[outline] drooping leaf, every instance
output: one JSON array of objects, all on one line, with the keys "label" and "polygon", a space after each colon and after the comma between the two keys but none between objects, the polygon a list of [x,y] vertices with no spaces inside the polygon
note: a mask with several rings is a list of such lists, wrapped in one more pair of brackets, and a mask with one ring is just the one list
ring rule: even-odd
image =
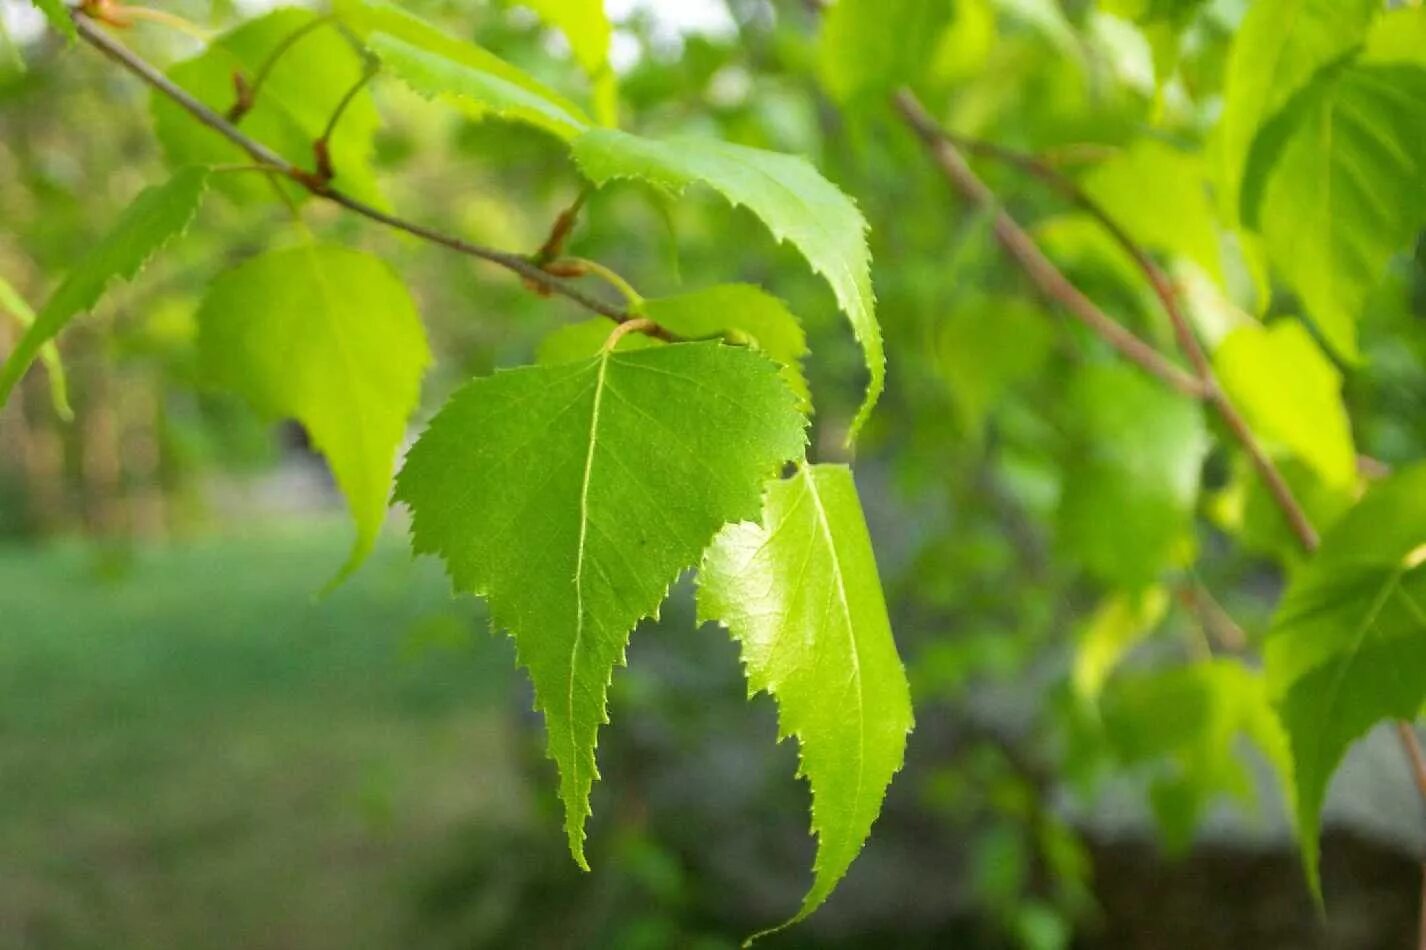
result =
[{"label": "drooping leaf", "polygon": [[442,96],[458,99],[469,105],[476,114],[489,114],[527,122],[568,141],[587,127],[587,120],[563,108],[557,103],[495,74],[432,53],[385,33],[375,33],[368,40],[369,47],[389,69],[416,91],[430,98]]},{"label": "drooping leaf", "polygon": [[[242,130],[300,167],[314,169],[313,142],[322,134],[335,107],[362,77],[365,66],[356,50],[334,25],[323,23],[296,39],[273,63],[250,111],[239,120]],[[311,11],[283,8],[244,23],[214,40],[203,53],[172,66],[168,77],[220,114],[226,113],[235,104],[234,74],[241,74],[251,86],[274,50],[314,20]],[[364,200],[381,202],[371,161],[374,137],[380,121],[368,90],[360,90],[347,106],[330,140],[329,151],[339,187]],[[170,162],[175,165],[245,163],[252,159],[220,134],[198,122],[166,96],[154,95],[152,104],[155,132]],[[259,176],[223,176],[223,191],[246,197],[271,197],[270,185]],[[304,200],[308,193],[290,182],[281,186],[296,200]]]},{"label": "drooping leaf", "polygon": [[818,43],[818,74],[823,87],[842,104],[863,96],[883,96],[899,85],[916,83],[931,63],[956,4],[943,0],[836,0],[823,16]]},{"label": "drooping leaf", "polygon": [[1081,632],[1077,641],[1071,677],[1076,694],[1082,699],[1096,701],[1110,675],[1134,645],[1150,634],[1166,614],[1169,602],[1168,591],[1161,585],[1154,585],[1142,591],[1133,593],[1115,592],[1105,598],[1091,616]]},{"label": "drooping leaf", "polygon": [[673,194],[698,181],[708,184],[734,204],[746,206],[762,220],[777,239],[790,241],[829,283],[865,353],[870,378],[866,396],[849,432],[852,439],[872,410],[884,386],[885,359],[870,278],[870,256],[866,240],[866,223],[855,203],[801,158],[712,140],[688,138],[657,141],[610,129],[593,129],[576,139],[572,149],[583,172],[599,186],[617,178],[640,178]]},{"label": "drooping leaf", "polygon": [[803,453],[805,421],[772,363],[750,350],[711,342],[661,346],[628,352],[606,352],[575,363],[520,368],[473,380],[449,401],[412,449],[398,478],[397,498],[411,507],[413,548],[444,558],[456,589],[487,597],[493,624],[514,636],[520,663],[529,669],[549,736],[548,754],[558,763],[570,850],[581,867],[590,788],[597,777],[594,756],[598,727],[607,720],[606,697],[610,678],[638,621],[656,615],[670,585],[698,556],[724,523],[757,516],[762,482],[781,465]]},{"label": "drooping leaf", "polygon": [[516,0],[519,4],[530,8],[542,19],[563,33],[577,62],[590,77],[594,87],[594,112],[601,125],[611,126],[617,124],[617,81],[608,60],[612,28],[604,9],[603,0]]},{"label": "drooping leaf", "polygon": [[1232,331],[1213,353],[1213,361],[1220,383],[1269,450],[1295,456],[1316,471],[1327,485],[1340,488],[1353,484],[1356,477],[1356,455],[1348,415],[1343,401],[1341,375],[1297,321],[1280,320],[1267,327],[1248,323]]},{"label": "drooping leaf", "polygon": [[649,318],[675,334],[690,339],[727,335],[731,342],[748,342],[779,364],[785,382],[798,398],[800,408],[810,412],[812,397],[800,363],[807,352],[805,334],[800,324],[783,301],[750,284],[728,284],[709,287],[683,294],[646,300],[642,310]]},{"label": "drooping leaf", "polygon": [[1265,669],[1271,694],[1290,738],[1298,805],[1297,822],[1308,881],[1320,897],[1318,836],[1322,806],[1331,776],[1350,745],[1376,723],[1391,718],[1414,720],[1426,697],[1426,514],[1426,466],[1417,465],[1373,486],[1358,504],[1324,535],[1319,551],[1294,575],[1279,607],[1265,649]]},{"label": "drooping leaf", "polygon": [[1093,169],[1080,184],[1140,245],[1188,259],[1199,266],[1221,284],[1223,278],[1222,259],[1214,212],[1210,203],[1205,166],[1200,157],[1146,137]]},{"label": "drooping leaf", "polygon": [[209,178],[205,168],[184,168],[165,183],[144,189],[132,202],[108,234],[83,255],[51,296],[0,369],[0,405],[4,404],[11,391],[48,342],[54,339],[70,320],[94,306],[111,278],[133,279],[153,254],[185,229],[195,213]]},{"label": "drooping leaf", "polygon": [[1357,358],[1356,325],[1369,292],[1381,278],[1391,255],[1404,247],[1426,220],[1426,68],[1412,65],[1348,65],[1326,72],[1300,93],[1266,129],[1255,147],[1243,189],[1243,220],[1261,229],[1271,263],[1303,299],[1309,315],[1333,348],[1348,360]]},{"label": "drooping leaf", "polygon": [[1341,57],[1364,39],[1373,15],[1381,9],[1380,0],[1254,0],[1235,36],[1228,63],[1218,143],[1222,169],[1222,207],[1236,219],[1240,184],[1253,142],[1262,126],[1325,65]]},{"label": "drooping leaf", "polygon": [[339,246],[306,244],[258,255],[219,277],[210,287],[198,313],[198,345],[205,373],[219,384],[239,392],[267,417],[298,419],[325,457],[355,519],[356,537],[350,556],[333,583],[347,577],[369,554],[385,516],[396,458],[408,417],[417,405],[422,374],[430,359],[422,327],[412,299],[399,278],[378,258]]},{"label": "drooping leaf", "polygon": [[783,927],[805,918],[825,900],[860,851],[880,811],[886,789],[901,764],[913,719],[906,677],[894,643],[870,541],[850,470],[843,466],[803,466],[793,478],[769,483],[759,524],[728,525],[707,550],[698,576],[698,617],[725,625],[740,645],[750,692],[767,691],[779,705],[779,737],[796,736],[800,746],[800,773],[808,778],[812,791],[812,829],[819,841],[812,885],[797,913]]},{"label": "drooping leaf", "polygon": [[1200,407],[1163,387],[1136,369],[1122,364],[1097,364],[1085,368],[1075,380],[1067,401],[1076,427],[1058,514],[1059,540],[1068,553],[1101,581],[1116,588],[1139,589],[1151,583],[1172,563],[1187,541],[1208,441]]},{"label": "drooping leaf", "polygon": [[[68,396],[67,380],[62,360],[54,341],[49,341],[40,348],[39,357],[44,364],[48,378],[52,405],[57,415],[65,421],[72,421],[74,415]],[[0,275],[0,313],[8,313],[18,324],[22,332],[27,331],[35,322],[36,316],[26,301],[4,277]]]},{"label": "drooping leaf", "polygon": [[1180,852],[1187,848],[1204,807],[1217,795],[1226,793],[1249,805],[1255,800],[1255,785],[1236,747],[1239,736],[1247,736],[1284,779],[1291,774],[1287,739],[1270,704],[1262,675],[1232,659],[1218,660],[1149,673],[1119,675],[1109,684],[1101,704],[1102,720],[1113,751],[1122,763],[1150,768],[1154,776],[1150,791],[1153,808],[1169,850]]}]

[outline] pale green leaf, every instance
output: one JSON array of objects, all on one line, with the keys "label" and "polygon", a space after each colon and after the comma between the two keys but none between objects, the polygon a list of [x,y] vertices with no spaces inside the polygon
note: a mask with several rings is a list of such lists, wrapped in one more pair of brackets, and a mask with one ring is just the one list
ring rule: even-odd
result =
[{"label": "pale green leaf", "polygon": [[70,14],[63,0],[33,0],[33,5],[41,11],[51,26],[65,37],[67,41],[72,42],[77,39],[77,31]]},{"label": "pale green leaf", "polygon": [[1341,57],[1364,39],[1373,15],[1381,9],[1381,0],[1254,0],[1235,36],[1229,58],[1217,144],[1222,164],[1222,207],[1236,218],[1240,184],[1254,139],[1268,119],[1323,66]]},{"label": "pale green leaf", "polygon": [[345,24],[366,41],[388,70],[426,97],[447,96],[463,104],[476,117],[487,113],[528,122],[567,140],[591,123],[580,107],[524,71],[475,44],[457,37],[384,0],[339,0],[334,7]]},{"label": "pale green leaf", "polygon": [[445,96],[463,100],[478,114],[490,113],[500,117],[524,121],[551,132],[564,140],[571,139],[587,127],[587,121],[561,107],[555,102],[497,75],[439,56],[385,33],[375,33],[368,40],[369,47],[391,71],[416,91],[427,97]]},{"label": "pale green leaf", "polygon": [[494,625],[514,636],[520,663],[529,669],[548,732],[548,751],[559,767],[569,847],[581,867],[590,788],[597,777],[594,754],[598,728],[607,721],[606,696],[614,666],[622,662],[631,631],[640,620],[656,615],[670,585],[699,555],[724,523],[757,516],[762,484],[780,465],[803,454],[805,420],[771,362],[750,350],[707,341],[607,353],[573,363],[521,368],[474,380],[452,398],[413,447],[398,479],[397,498],[411,507],[414,549],[444,558],[456,589],[486,596]]},{"label": "pale green leaf", "polygon": [[1298,808],[1298,829],[1309,883],[1320,896],[1318,836],[1321,811],[1330,778],[1350,745],[1373,725],[1387,719],[1414,720],[1426,698],[1426,514],[1426,466],[1417,465],[1378,484],[1324,536],[1319,551],[1294,575],[1279,607],[1265,650],[1265,668],[1271,693],[1291,740]]},{"label": "pale green leaf", "polygon": [[1266,128],[1255,149],[1243,190],[1244,220],[1261,228],[1270,262],[1303,299],[1308,313],[1332,348],[1349,360],[1357,357],[1356,326],[1368,294],[1379,281],[1391,256],[1405,247],[1426,220],[1426,68],[1409,65],[1350,65],[1326,72],[1311,84]]},{"label": "pale green leaf", "polygon": [[1361,59],[1366,62],[1399,63],[1405,62],[1426,65],[1426,7],[1416,5],[1400,7],[1386,12],[1377,19],[1368,35]]},{"label": "pale green leaf", "polygon": [[1076,426],[1058,513],[1059,541],[1069,554],[1094,576],[1109,586],[1131,589],[1146,587],[1176,560],[1188,540],[1208,441],[1201,408],[1134,368],[1123,364],[1097,364],[1085,368],[1074,381],[1067,401]]},{"label": "pale green leaf", "polygon": [[[65,421],[72,421],[74,415],[68,396],[67,378],[57,346],[51,340],[41,347],[39,357],[44,364],[48,378],[52,405],[57,415]],[[0,312],[8,313],[18,324],[22,332],[27,330],[35,323],[36,315],[25,300],[4,277],[0,275]]]},{"label": "pale green leaf", "polygon": [[[296,40],[277,58],[260,91],[255,105],[240,121],[241,129],[299,167],[314,169],[313,142],[322,134],[335,107],[365,73],[363,59],[333,23],[315,27]],[[313,12],[286,8],[246,22],[215,40],[203,53],[172,66],[168,77],[218,113],[226,113],[235,103],[234,74],[241,74],[251,84],[271,53],[283,42],[313,21]],[[340,188],[365,200],[381,202],[371,161],[374,137],[381,122],[368,90],[360,90],[348,105],[329,142],[329,152]],[[252,158],[222,135],[200,123],[166,96],[155,95],[151,101],[155,132],[171,164],[250,163]],[[271,185],[260,176],[223,176],[222,190],[248,198],[271,197]],[[295,201],[307,198],[307,191],[291,182],[281,185]]]},{"label": "pale green leaf", "polygon": [[1282,451],[1301,460],[1317,472],[1326,484],[1340,489],[1356,482],[1356,456],[1349,419],[1342,396],[1342,376],[1297,321],[1280,320],[1265,328],[1254,323],[1241,326],[1227,336],[1212,356],[1219,381],[1257,435],[1276,454]]},{"label": "pale green leaf", "polygon": [[803,466],[793,478],[769,483],[760,523],[728,525],[709,548],[697,579],[699,620],[721,622],[740,644],[750,692],[767,691],[779,704],[779,737],[796,736],[800,746],[800,773],[808,778],[812,792],[812,830],[819,838],[813,883],[797,913],[783,927],[802,919],[823,903],[859,853],[879,813],[887,787],[902,764],[907,736],[913,724],[908,684],[893,638],[870,540],[851,473],[845,466]]},{"label": "pale green leaf", "polygon": [[917,82],[931,63],[952,16],[953,0],[836,0],[824,14],[818,41],[818,75],[823,86],[837,101],[845,103],[859,96],[884,96],[897,86]]},{"label": "pale green leaf", "polygon": [[387,265],[370,255],[338,246],[305,244],[256,256],[214,280],[198,312],[198,345],[205,373],[219,384],[243,394],[264,416],[299,420],[326,458],[356,522],[356,538],[350,556],[335,580],[341,580],[357,567],[372,548],[386,513],[396,455],[405,433],[406,420],[418,403],[421,377],[430,358],[420,320],[408,291]]},{"label": "pale green leaf", "polygon": [[885,358],[870,277],[870,255],[866,239],[866,223],[854,202],[801,158],[712,140],[688,138],[658,141],[608,129],[594,129],[576,139],[572,148],[582,171],[598,185],[617,178],[640,178],[674,194],[696,181],[710,185],[734,204],[746,206],[761,219],[777,239],[790,241],[828,282],[864,350],[870,377],[866,397],[850,428],[849,439],[854,438],[884,388]]},{"label": "pale green leaf", "polygon": [[1192,261],[1221,284],[1223,280],[1222,256],[1214,212],[1210,203],[1206,170],[1201,157],[1152,139],[1141,139],[1093,169],[1080,183],[1084,189],[1138,244]]},{"label": "pale green leaf", "polygon": [[608,60],[612,28],[604,9],[603,0],[516,0],[520,5],[530,8],[542,19],[562,32],[568,42],[576,60],[594,83],[595,114],[602,125],[615,125],[617,115],[617,90],[615,77]]},{"label": "pale green leaf", "polygon": [[1255,800],[1255,785],[1237,749],[1238,737],[1246,735],[1285,779],[1291,772],[1287,738],[1271,706],[1262,675],[1234,660],[1216,660],[1163,671],[1119,676],[1106,689],[1101,708],[1107,737],[1120,762],[1149,768],[1154,777],[1150,790],[1152,805],[1170,851],[1182,851],[1191,843],[1193,832],[1206,805],[1216,796],[1226,793],[1247,804]]},{"label": "pale green leaf", "polygon": [[1165,616],[1169,603],[1168,591],[1161,585],[1154,585],[1138,593],[1115,592],[1106,597],[1095,610],[1079,634],[1070,678],[1077,695],[1086,700],[1097,700],[1109,676],[1128,652],[1139,642],[1149,635]]},{"label": "pale green leaf", "polygon": [[798,398],[800,407],[807,412],[811,407],[811,397],[801,362],[807,351],[804,330],[784,302],[751,284],[729,284],[709,287],[683,294],[645,300],[642,313],[678,336],[690,339],[724,336],[731,342],[748,342],[779,364],[785,382]]},{"label": "pale green leaf", "polygon": [[209,178],[206,168],[184,168],[162,185],[151,186],[138,195],[105,237],[84,253],[52,295],[0,369],[0,405],[4,404],[15,385],[47,344],[76,316],[93,308],[108,283],[115,278],[132,280],[155,251],[186,229],[197,209]]}]

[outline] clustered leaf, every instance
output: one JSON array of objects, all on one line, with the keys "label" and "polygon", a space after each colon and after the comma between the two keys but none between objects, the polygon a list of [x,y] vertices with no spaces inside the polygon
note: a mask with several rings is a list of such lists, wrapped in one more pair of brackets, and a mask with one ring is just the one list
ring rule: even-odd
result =
[{"label": "clustered leaf", "polygon": [[1356,327],[1368,294],[1381,278],[1388,260],[1426,223],[1426,68],[1414,65],[1350,65],[1327,70],[1307,87],[1265,128],[1256,145],[1243,188],[1243,218],[1251,225],[1260,226],[1271,263],[1302,297],[1308,312],[1331,346],[1348,360],[1357,358]]},{"label": "clustered leaf", "polygon": [[135,198],[112,229],[77,262],[40,311],[0,369],[0,406],[5,402],[14,387],[43,349],[75,316],[94,307],[108,282],[115,278],[132,280],[156,251],[185,230],[197,209],[209,179],[206,168],[183,168],[165,183],[147,188]]},{"label": "clustered leaf", "polygon": [[200,357],[209,377],[245,396],[261,413],[274,418],[293,417],[302,423],[327,459],[356,522],[357,534],[351,553],[334,583],[352,572],[372,549],[385,516],[397,450],[404,436],[406,420],[418,402],[421,378],[430,358],[420,320],[406,287],[385,263],[367,254],[338,246],[306,243],[256,256],[216,279],[198,312]]},{"label": "clustered leaf", "polygon": [[[221,115],[235,104],[234,74],[241,75],[252,85],[271,56],[299,30],[312,27],[275,59],[250,109],[240,118],[241,129],[299,167],[312,167],[314,140],[321,136],[334,109],[361,78],[366,66],[352,45],[330,22],[314,26],[315,13],[286,7],[244,23],[214,40],[203,52],[168,69],[169,78]],[[349,102],[327,145],[340,188],[353,195],[380,204],[381,198],[371,160],[380,120],[369,92],[363,88]],[[156,134],[172,165],[250,163],[249,156],[219,133],[199,123],[166,96],[155,96],[151,102]],[[256,176],[224,176],[223,191],[238,195],[270,198],[269,183]],[[281,185],[293,201],[307,200],[307,191],[290,182]]]},{"label": "clustered leaf", "polygon": [[708,549],[698,575],[699,620],[723,623],[741,647],[750,692],[767,691],[779,705],[779,737],[797,736],[801,752],[800,770],[812,788],[812,829],[818,839],[813,885],[786,927],[806,917],[825,900],[861,849],[879,813],[887,786],[903,761],[906,738],[913,724],[908,684],[894,644],[872,548],[850,471],[841,465],[803,466],[794,477],[768,484],[760,522],[728,525]]},{"label": "clustered leaf", "polygon": [[1318,831],[1328,782],[1350,744],[1378,722],[1390,718],[1414,720],[1426,698],[1426,466],[1414,466],[1377,485],[1323,537],[1320,550],[1295,575],[1278,609],[1265,650],[1265,669],[1271,694],[1291,742],[1293,779],[1298,804],[1297,823],[1309,882],[1320,898]]},{"label": "clustered leaf", "polygon": [[671,582],[694,563],[723,523],[757,517],[762,484],[780,465],[802,455],[805,421],[771,361],[747,349],[709,342],[602,353],[579,362],[521,368],[474,380],[452,398],[412,449],[397,482],[397,499],[411,506],[413,547],[444,558],[456,589],[486,596],[494,625],[514,636],[520,663],[529,669],[549,736],[549,754],[559,765],[569,847],[579,864],[587,868],[583,847],[597,731],[607,719],[606,696],[613,668],[622,661],[631,630],[643,618],[655,616]]},{"label": "clustered leaf", "polygon": [[573,143],[574,157],[587,177],[600,186],[616,178],[640,178],[674,195],[697,182],[708,184],[735,205],[745,206],[755,213],[778,239],[791,242],[829,283],[865,352],[870,379],[864,400],[849,430],[852,439],[869,416],[884,387],[885,359],[870,277],[870,257],[865,235],[867,224],[854,203],[801,158],[708,139],[654,140],[611,129],[591,129]]}]

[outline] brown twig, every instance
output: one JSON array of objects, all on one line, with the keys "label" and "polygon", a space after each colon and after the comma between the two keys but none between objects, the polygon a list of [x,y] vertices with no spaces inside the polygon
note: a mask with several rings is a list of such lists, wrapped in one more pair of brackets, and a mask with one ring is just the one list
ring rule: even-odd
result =
[{"label": "brown twig", "polygon": [[[992,145],[977,142],[978,153],[1007,160],[1053,184],[1091,213],[1130,254],[1148,277],[1173,326],[1178,343],[1195,371],[1193,388],[1181,384],[1180,371],[1150,347],[1152,358],[1142,352],[1148,345],[1103,314],[1048,261],[1027,233],[1002,210],[997,212],[996,233],[1005,249],[1046,295],[1064,305],[1136,363],[1174,387],[1211,405],[1237,442],[1245,450],[1302,548],[1310,554],[1320,546],[1320,537],[1283,476],[1216,379],[1212,367],[1179,303],[1174,285],[1151,258],[1104,209],[1092,201],[1078,186],[1039,160]],[[984,209],[999,206],[994,195],[968,166],[952,138],[943,131],[910,90],[901,89],[893,99],[908,124],[930,148],[947,177],[962,195]],[[1411,723],[1398,721],[1397,735],[1411,766],[1421,800],[1426,804],[1426,757]],[[1421,950],[1426,950],[1426,866],[1423,866]]]},{"label": "brown twig", "polygon": [[998,241],[1044,295],[1059,305],[1139,367],[1184,394],[1196,398],[1204,398],[1206,394],[1201,380],[1168,360],[1152,346],[1105,313],[1074,285],[1042,252],[1031,237],[1000,206],[994,195],[969,166],[955,145],[943,135],[939,126],[910,91],[903,89],[896,94],[895,103],[904,118],[931,151],[941,169],[957,191],[977,207],[994,213],[994,230]]},{"label": "brown twig", "polygon": [[73,17],[80,36],[88,43],[186,111],[199,122],[218,133],[247,153],[258,166],[297,183],[316,197],[326,200],[373,221],[460,253],[495,264],[520,276],[532,285],[562,296],[588,309],[621,323],[634,318],[626,309],[596,297],[549,273],[525,256],[481,245],[384,212],[332,187],[317,175],[295,165],[260,142],[246,135],[230,122],[177,85],[152,65],[109,36],[81,11],[75,11]]}]

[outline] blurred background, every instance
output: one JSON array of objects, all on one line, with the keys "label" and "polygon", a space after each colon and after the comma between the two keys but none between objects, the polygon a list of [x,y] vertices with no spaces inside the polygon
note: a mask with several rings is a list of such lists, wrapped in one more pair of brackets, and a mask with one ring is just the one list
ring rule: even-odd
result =
[{"label": "blurred background", "polygon": [[[59,419],[40,369],[0,414],[0,947],[726,947],[792,912],[810,880],[807,791],[766,696],[747,701],[734,647],[720,629],[696,627],[688,589],[677,588],[661,621],[638,628],[601,737],[589,851],[594,873],[581,874],[567,856],[539,719],[507,638],[490,632],[477,600],[452,597],[439,563],[409,555],[398,509],[374,558],[332,595],[316,596],[346,554],[351,530],[324,468],[295,426],[270,423],[196,375],[192,314],[208,281],[292,227],[281,204],[213,199],[189,233],[62,337],[74,421]],[[1422,832],[1419,802],[1388,734],[1355,748],[1328,802],[1324,865],[1327,916],[1312,907],[1272,768],[1199,680],[1145,695],[1133,685],[1185,658],[1234,653],[1262,634],[1280,587],[1284,535],[1233,455],[1216,447],[1201,468],[1203,492],[1183,527],[1169,531],[1166,581],[1139,602],[1106,601],[1085,543],[1135,558],[1139,520],[1109,499],[1084,514],[1090,541],[1060,513],[1064,484],[1102,445],[1084,423],[1084,373],[1097,372],[1113,405],[1169,399],[1042,305],[884,105],[836,109],[819,90],[815,10],[792,0],[611,0],[624,123],[645,133],[696,132],[807,156],[857,200],[873,226],[874,277],[889,349],[889,390],[858,448],[857,471],[899,645],[912,677],[918,725],[872,841],[825,909],[769,947],[1407,947],[1415,936]],[[1247,0],[1208,2],[1181,32],[1173,81],[1164,81],[1153,33],[1086,0],[961,0],[926,81],[933,104],[956,129],[1092,170],[1149,130],[1201,171],[1228,44]],[[165,175],[144,89],[83,46],[65,48],[25,1],[0,1],[0,275],[35,304],[142,186]],[[741,279],[788,300],[810,333],[816,454],[835,461],[864,380],[860,354],[824,284],[748,215],[697,189],[674,207],[629,184],[593,196],[569,249],[615,267],[648,296]],[[476,122],[379,81],[376,161],[386,199],[405,216],[501,248],[534,250],[582,185],[556,141],[521,126]],[[301,212],[319,234],[378,251],[410,282],[437,354],[416,427],[468,376],[529,361],[543,335],[583,314],[478,264],[312,205]],[[1362,325],[1371,371],[1347,377],[1358,451],[1385,466],[1426,454],[1426,253],[1397,259]],[[983,171],[1061,265],[1107,309],[1154,341],[1172,341],[1146,287],[1099,230],[1035,180],[989,165]],[[577,95],[586,89],[561,40],[522,7],[427,0],[409,6]],[[1203,327],[1233,320],[1255,288],[1240,267],[1213,283],[1190,263],[1177,270]],[[1156,212],[1171,238],[1194,225],[1158,167],[1124,181],[1121,205]],[[1136,643],[1093,717],[1076,690],[1114,663],[1084,658],[1091,630]],[[166,65],[202,49],[186,34],[144,23],[124,40]],[[272,5],[196,0],[162,5],[215,30]],[[1275,294],[1258,311],[1292,313],[1294,302]],[[20,331],[0,313],[0,353]],[[1172,727],[1136,737],[1144,716]]]}]

